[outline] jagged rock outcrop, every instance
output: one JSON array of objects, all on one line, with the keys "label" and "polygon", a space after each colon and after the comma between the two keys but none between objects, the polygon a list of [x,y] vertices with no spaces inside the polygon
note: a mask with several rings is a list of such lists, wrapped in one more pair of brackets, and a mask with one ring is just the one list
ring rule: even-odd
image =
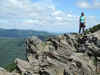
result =
[{"label": "jagged rock outcrop", "polygon": [[[92,51],[90,49],[90,47],[86,47],[91,45],[86,45],[87,43],[92,44],[88,42],[91,40],[92,43],[94,43],[94,39],[93,38],[95,37],[90,38],[90,36],[86,36],[81,38],[80,37],[79,35],[65,34],[63,35],[61,35],[49,38],[48,39],[46,42],[41,41],[41,40],[36,37],[33,37],[26,40],[26,46],[27,56],[26,54],[28,61],[27,65],[30,64],[31,66],[30,65],[30,70],[23,71],[25,72],[27,71],[29,73],[35,75],[33,74],[42,75],[95,75],[95,72],[96,68],[91,57],[89,57],[88,53],[92,53]],[[87,53],[80,53],[81,51],[83,52],[83,51]],[[25,69],[25,67],[22,68]],[[91,54],[92,55],[95,53]],[[20,70],[21,72],[21,67]],[[82,45],[83,47],[81,47]],[[83,49],[84,48],[84,51]],[[78,51],[80,52],[77,52]]]},{"label": "jagged rock outcrop", "polygon": [[94,59],[98,60],[97,59],[99,56],[100,58],[100,36],[99,38],[100,31],[98,31],[98,32],[86,35],[72,34],[56,35],[58,36],[47,38],[49,39],[44,42],[38,38],[36,37],[28,38],[26,41],[26,56],[27,60],[24,60],[26,61],[17,58],[15,61],[15,62],[17,66],[17,70],[18,70],[20,74],[25,75],[96,75],[96,67]]}]

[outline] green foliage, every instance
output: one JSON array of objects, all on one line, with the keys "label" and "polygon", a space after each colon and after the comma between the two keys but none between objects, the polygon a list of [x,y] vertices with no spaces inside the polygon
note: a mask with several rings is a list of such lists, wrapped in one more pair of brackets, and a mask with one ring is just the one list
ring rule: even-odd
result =
[{"label": "green foliage", "polygon": [[87,33],[93,33],[99,30],[100,30],[100,24],[94,26],[93,27],[86,30],[85,33],[89,34]]},{"label": "green foliage", "polygon": [[14,63],[10,63],[12,64],[9,64],[4,67],[7,71],[11,72],[15,70],[16,68],[16,64]]},{"label": "green foliage", "polygon": [[95,57],[93,60],[94,65],[96,66],[97,64],[97,59]]},{"label": "green foliage", "polygon": [[89,34],[90,30],[89,32],[89,29],[86,29],[84,33],[87,34]]},{"label": "green foliage", "polygon": [[100,24],[97,25],[92,28],[90,28],[90,32],[92,32],[92,33],[97,31],[100,30]]},{"label": "green foliage", "polygon": [[1,62],[0,60],[0,66],[4,67],[6,64],[10,63],[16,59],[14,58],[18,58],[25,59],[25,52],[26,54],[24,44],[24,39],[22,38],[0,38],[0,58]]},{"label": "green foliage", "polygon": [[77,33],[73,32],[69,34],[75,35],[79,35]]},{"label": "green foliage", "polygon": [[47,45],[45,44],[47,43],[43,42],[41,43],[42,47],[45,47]]}]

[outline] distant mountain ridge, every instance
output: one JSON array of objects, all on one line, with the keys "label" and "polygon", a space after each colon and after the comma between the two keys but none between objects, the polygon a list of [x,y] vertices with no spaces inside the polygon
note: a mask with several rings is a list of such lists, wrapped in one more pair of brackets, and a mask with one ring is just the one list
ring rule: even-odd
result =
[{"label": "distant mountain ridge", "polygon": [[17,57],[19,57],[25,59],[25,51],[24,42],[25,40],[23,39],[25,39],[32,36],[36,36],[40,38],[41,40],[45,40],[46,38],[50,36],[54,36],[54,34],[52,33],[47,32],[43,31],[39,31],[29,30],[24,30],[10,29],[1,29],[0,27],[0,59],[2,59],[2,57],[6,60],[2,60],[0,63],[0,66],[4,66],[9,63],[10,63]]},{"label": "distant mountain ridge", "polygon": [[41,38],[47,37],[55,34],[52,33],[46,32],[45,31],[41,31],[29,30],[25,30],[11,29],[4,29],[0,28],[0,37],[14,38],[25,38],[35,35],[33,36],[37,36]]}]

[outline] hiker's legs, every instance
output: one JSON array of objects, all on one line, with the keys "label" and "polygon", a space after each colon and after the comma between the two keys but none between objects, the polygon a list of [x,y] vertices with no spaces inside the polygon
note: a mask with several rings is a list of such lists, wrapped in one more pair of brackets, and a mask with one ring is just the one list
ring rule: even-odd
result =
[{"label": "hiker's legs", "polygon": [[85,28],[86,27],[82,27],[83,31],[84,34]]},{"label": "hiker's legs", "polygon": [[79,28],[79,33],[81,33],[81,25]]},{"label": "hiker's legs", "polygon": [[84,27],[82,27],[83,31],[84,34]]}]

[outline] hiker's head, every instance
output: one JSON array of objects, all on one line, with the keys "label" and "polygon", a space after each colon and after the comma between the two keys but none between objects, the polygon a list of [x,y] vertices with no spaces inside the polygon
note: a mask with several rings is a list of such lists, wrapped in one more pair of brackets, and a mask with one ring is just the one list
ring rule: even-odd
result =
[{"label": "hiker's head", "polygon": [[84,12],[83,13],[82,11],[81,16],[84,16]]}]

